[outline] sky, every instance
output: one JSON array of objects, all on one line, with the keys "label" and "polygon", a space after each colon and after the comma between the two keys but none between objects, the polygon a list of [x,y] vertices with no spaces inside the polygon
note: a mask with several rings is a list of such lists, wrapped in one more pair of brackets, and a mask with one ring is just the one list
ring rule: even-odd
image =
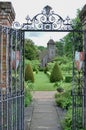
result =
[{"label": "sky", "polygon": [[[8,0],[13,3],[12,4],[14,8],[16,15],[15,21],[21,22],[19,23],[21,24],[27,21],[25,19],[28,14],[31,19],[36,15],[36,14],[41,13],[41,12],[46,5],[48,5],[52,7],[53,11],[57,14],[59,14],[64,20],[68,15],[70,18],[71,19],[75,18],[77,13],[77,9],[82,9],[85,4],[86,4],[86,0]],[[53,32],[52,34],[52,32],[46,33],[42,32],[38,33],[40,32],[28,32],[28,34],[26,34],[26,38],[29,38],[33,40],[36,45],[48,46],[47,45],[47,43],[51,37],[54,41],[56,41],[60,39],[65,35],[67,34],[63,33],[57,33]],[[5,1],[9,1],[7,0],[2,0]]]}]

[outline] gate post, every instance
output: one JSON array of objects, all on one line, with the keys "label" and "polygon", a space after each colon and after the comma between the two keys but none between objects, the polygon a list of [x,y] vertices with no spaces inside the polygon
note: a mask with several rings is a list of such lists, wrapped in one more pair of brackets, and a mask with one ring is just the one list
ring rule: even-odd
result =
[{"label": "gate post", "polygon": [[13,21],[14,21],[15,17],[15,12],[13,7],[11,3],[12,2],[0,2],[0,23],[1,25],[5,25],[10,27],[11,26]]},{"label": "gate post", "polygon": [[82,76],[84,76],[83,80],[84,78],[83,85],[83,128],[85,128],[86,130],[86,5],[85,5],[80,13],[80,17],[82,24],[83,34],[83,38],[84,52],[84,75]]},{"label": "gate post", "polygon": [[[0,89],[1,87],[2,91],[5,91],[8,83],[7,84],[7,79],[9,76],[8,71],[9,73],[9,68],[7,62],[8,64],[9,57],[8,59],[9,55],[8,57],[9,47],[7,44],[8,43],[9,45],[9,41],[8,38],[9,40],[8,36],[9,38],[8,34],[8,30],[7,29],[5,34],[4,35],[4,30],[0,30],[1,31],[0,34],[1,39],[0,42],[1,40],[0,51],[0,61],[1,59],[0,66]],[[3,26],[3,25],[9,27],[11,26],[13,21],[14,21],[15,17],[15,13],[13,8],[11,2],[0,2],[0,25]]]}]

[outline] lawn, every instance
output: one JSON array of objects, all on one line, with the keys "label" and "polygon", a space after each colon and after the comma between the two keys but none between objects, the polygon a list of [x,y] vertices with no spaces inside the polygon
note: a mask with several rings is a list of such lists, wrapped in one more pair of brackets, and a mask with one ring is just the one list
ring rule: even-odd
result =
[{"label": "lawn", "polygon": [[33,90],[38,91],[54,91],[57,89],[53,87],[54,83],[50,83],[48,76],[43,72],[39,72],[37,73],[38,74],[34,73],[35,81]]}]

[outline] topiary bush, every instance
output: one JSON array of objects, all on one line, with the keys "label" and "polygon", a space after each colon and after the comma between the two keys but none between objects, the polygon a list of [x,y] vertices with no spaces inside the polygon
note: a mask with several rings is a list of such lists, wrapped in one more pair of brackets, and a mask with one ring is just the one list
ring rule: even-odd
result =
[{"label": "topiary bush", "polygon": [[61,71],[57,62],[56,62],[52,70],[50,78],[50,82],[55,82],[63,80],[63,77]]},{"label": "topiary bush", "polygon": [[25,71],[25,81],[29,81],[34,82],[34,76],[32,68],[30,64],[27,64]]}]

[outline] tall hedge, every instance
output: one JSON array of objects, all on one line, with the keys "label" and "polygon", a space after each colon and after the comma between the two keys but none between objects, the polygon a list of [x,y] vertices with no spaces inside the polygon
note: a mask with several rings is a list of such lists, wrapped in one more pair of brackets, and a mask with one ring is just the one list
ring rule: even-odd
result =
[{"label": "tall hedge", "polygon": [[50,77],[50,82],[57,82],[63,79],[63,77],[61,71],[57,62],[56,62],[52,70]]},{"label": "tall hedge", "polygon": [[27,64],[25,71],[25,81],[29,81],[34,82],[34,77],[32,68],[30,64]]}]

